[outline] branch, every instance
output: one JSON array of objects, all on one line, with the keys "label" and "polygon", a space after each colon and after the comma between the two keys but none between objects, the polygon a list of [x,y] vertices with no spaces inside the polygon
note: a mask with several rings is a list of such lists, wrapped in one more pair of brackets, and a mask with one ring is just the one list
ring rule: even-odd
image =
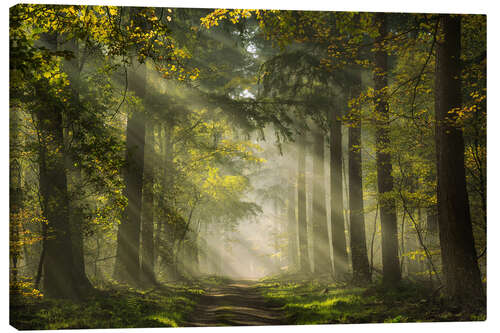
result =
[{"label": "branch", "polygon": [[114,112],[112,118],[111,116],[112,121],[118,112],[120,108],[124,102],[127,94],[128,88],[128,74],[126,65],[124,65],[125,81],[125,88],[122,100],[115,111]]},{"label": "branch", "polygon": [[[404,210],[411,220],[414,227],[417,233],[418,240],[421,246],[426,254],[428,261],[431,267],[435,274],[439,284],[441,285],[442,283],[432,260],[431,254],[430,253],[427,247],[424,243],[421,232],[420,228],[409,211],[407,207],[406,202],[403,195],[401,191],[401,186],[399,186],[398,192],[402,201],[403,208]],[[402,177],[402,179],[406,177],[401,164],[401,160],[399,154],[398,157],[398,162],[400,169]]]},{"label": "branch", "polygon": [[433,35],[433,40],[425,62],[417,76],[417,81],[414,87],[413,92],[411,106],[411,114],[413,119],[414,114],[415,102],[417,90],[417,88],[421,80],[423,72],[427,66],[430,59],[432,55],[435,44],[437,39],[437,35],[439,24],[439,18],[438,18],[435,25]]}]

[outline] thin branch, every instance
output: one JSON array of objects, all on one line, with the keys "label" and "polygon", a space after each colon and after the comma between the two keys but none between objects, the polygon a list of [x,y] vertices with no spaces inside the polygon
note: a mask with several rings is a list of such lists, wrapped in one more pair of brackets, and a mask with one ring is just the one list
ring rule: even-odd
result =
[{"label": "thin branch", "polygon": [[126,65],[124,65],[125,83],[125,88],[122,100],[114,112],[112,118],[111,116],[111,120],[113,120],[120,108],[124,102],[127,94],[128,88],[128,74]]},{"label": "thin branch", "polygon": [[423,73],[428,64],[431,57],[436,43],[439,24],[439,18],[438,18],[435,25],[433,35],[433,40],[429,51],[426,60],[419,73],[417,76],[417,81],[414,87],[412,96],[411,107],[411,111],[412,119],[414,115],[415,103],[415,102],[417,91],[418,85],[419,85],[422,78]]}]

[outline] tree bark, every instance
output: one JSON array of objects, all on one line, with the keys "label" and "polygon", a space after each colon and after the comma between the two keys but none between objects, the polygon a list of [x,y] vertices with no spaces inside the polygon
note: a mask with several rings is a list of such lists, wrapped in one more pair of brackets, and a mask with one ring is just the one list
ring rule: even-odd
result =
[{"label": "tree bark", "polygon": [[462,129],[455,124],[457,113],[454,111],[462,105],[460,72],[461,34],[461,21],[459,15],[443,15],[440,19],[440,34],[443,38],[437,43],[436,64],[436,141],[438,188],[437,194],[439,234],[441,246],[441,253],[446,294],[454,301],[465,306],[472,306],[478,302],[485,304],[484,296],[474,243],[465,177],[464,156],[464,143]]},{"label": "tree bark", "polygon": [[[359,116],[354,111],[351,115],[352,120],[348,129],[348,166],[349,188],[349,207],[351,256],[353,273],[353,283],[360,285],[371,283],[371,272],[368,259],[366,243],[364,211],[363,194],[362,169],[361,148],[361,121]],[[361,91],[361,76],[358,70],[355,74],[351,92],[351,98],[357,98]]]},{"label": "tree bark", "polygon": [[[86,294],[93,288],[86,274],[84,252],[84,238],[83,233],[85,225],[85,218],[81,200],[80,185],[82,182],[82,170],[76,166],[74,158],[66,154],[65,157],[65,163],[67,172],[68,190],[70,196],[69,207],[71,226],[71,235],[73,246],[74,274],[76,283],[79,289],[79,294]],[[65,64],[66,70],[70,77],[72,93],[71,102],[74,107],[73,112],[81,112],[85,111],[81,104],[80,97],[81,71],[84,62],[85,54],[80,55],[78,41],[74,40],[69,42],[69,46],[75,57],[74,59]],[[85,131],[88,129],[79,126],[70,131],[70,124],[74,122],[79,115],[70,113],[63,117],[65,146],[71,149],[71,144],[79,135],[75,131]]]},{"label": "tree bark", "polygon": [[53,104],[51,110],[40,110],[37,114],[39,131],[42,142],[40,149],[39,176],[40,190],[43,206],[42,211],[47,220],[48,234],[44,239],[45,257],[43,263],[43,290],[47,296],[59,298],[77,298],[77,291],[73,274],[74,263],[69,216],[69,203],[67,189],[67,182],[64,164],[64,151],[62,127],[62,110]]},{"label": "tree bark", "polygon": [[20,258],[21,249],[20,238],[20,232],[21,220],[19,214],[23,207],[23,170],[20,155],[22,151],[21,133],[20,129],[21,121],[20,111],[16,109],[11,109],[10,118],[10,150],[9,173],[9,181],[10,185],[9,189],[10,203],[10,243],[9,241],[10,248],[11,270],[10,274],[11,280],[11,284],[16,284],[18,279],[18,262]]},{"label": "tree bark", "polygon": [[[42,200],[42,212],[47,221],[46,227],[47,233],[43,240],[44,255],[42,264],[43,280],[42,288],[46,296],[57,298],[68,298],[75,299],[79,297],[74,272],[73,247],[71,235],[71,229],[69,217],[69,203],[65,165],[65,152],[63,129],[63,115],[64,111],[59,103],[45,90],[48,83],[39,81],[36,87],[37,100],[43,101],[35,109],[39,143],[39,189]],[[57,36],[52,34],[41,37],[52,50],[57,50]]]},{"label": "tree bark", "polygon": [[324,134],[318,125],[313,132],[313,205],[312,217],[313,223],[313,232],[314,238],[313,242],[314,260],[314,274],[331,273],[330,250],[327,224],[326,217],[326,202],[324,184]]},{"label": "tree bark", "polygon": [[331,224],[332,236],[334,273],[337,279],[345,279],[348,269],[348,257],[346,248],[345,225],[343,211],[342,155],[342,144],[341,121],[340,107],[332,107],[330,118],[330,185],[331,195],[330,199],[331,213]]},{"label": "tree bark", "polygon": [[388,58],[387,53],[384,49],[383,42],[387,35],[386,13],[376,13],[376,21],[380,34],[376,41],[374,77],[376,97],[375,107],[376,127],[376,153],[377,175],[382,233],[382,247],[383,281],[386,286],[394,286],[401,280],[401,276],[398,252],[397,223],[396,206],[395,199],[390,197],[393,187],[392,167],[391,156],[389,150],[391,142],[387,126],[388,118],[388,106],[386,90],[388,85],[387,73],[388,69]]},{"label": "tree bark", "polygon": [[295,211],[296,207],[295,192],[296,194],[295,183],[295,170],[291,170],[289,179],[290,179],[288,194],[288,217],[287,222],[288,250],[288,270],[295,270],[298,264],[297,255],[298,257],[297,240],[297,220]]},{"label": "tree bark", "polygon": [[299,266],[302,273],[310,273],[307,228],[307,208],[305,167],[306,169],[306,154],[305,141],[306,132],[299,134],[298,143],[298,154],[297,197],[298,230],[299,250]]},{"label": "tree bark", "polygon": [[175,232],[176,228],[173,216],[172,207],[171,208],[172,202],[171,194],[173,183],[172,175],[174,170],[173,157],[173,141],[172,134],[173,130],[171,126],[167,123],[164,128],[165,130],[164,146],[163,177],[163,203],[162,201],[163,209],[163,231],[164,236],[161,241],[163,250],[162,253],[163,258],[166,265],[167,274],[173,279],[178,279],[178,272],[174,256],[175,236]]},{"label": "tree bark", "polygon": [[[121,223],[118,228],[117,251],[114,274],[114,278],[118,281],[135,285],[140,285],[140,267],[139,254],[141,222],[144,158],[145,130],[145,116],[143,111],[139,108],[129,113],[126,130],[126,165],[124,173],[125,191],[125,195],[128,200],[128,204],[124,211]],[[141,65],[139,69],[142,73],[131,72],[130,78],[131,88],[140,99],[144,100],[146,82],[144,77],[145,71],[145,65]]]},{"label": "tree bark", "polygon": [[152,121],[149,121],[147,125],[146,132],[144,174],[144,188],[142,200],[142,204],[144,208],[142,212],[142,238],[141,242],[142,246],[142,259],[141,264],[142,282],[147,285],[152,285],[156,284],[155,269],[154,236],[155,203],[155,198],[153,190],[154,180],[154,176],[155,154],[154,150],[155,140],[154,126]]}]

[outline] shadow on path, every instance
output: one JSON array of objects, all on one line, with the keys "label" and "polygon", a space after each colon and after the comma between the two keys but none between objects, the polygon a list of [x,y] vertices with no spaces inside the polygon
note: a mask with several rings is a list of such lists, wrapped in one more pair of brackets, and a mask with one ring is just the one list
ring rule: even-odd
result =
[{"label": "shadow on path", "polygon": [[184,326],[252,326],[276,325],[285,324],[283,314],[278,305],[273,304],[264,298],[260,293],[259,289],[254,281],[235,281],[224,286],[216,287],[208,289],[206,293],[200,297],[198,304],[188,320],[184,324]]}]

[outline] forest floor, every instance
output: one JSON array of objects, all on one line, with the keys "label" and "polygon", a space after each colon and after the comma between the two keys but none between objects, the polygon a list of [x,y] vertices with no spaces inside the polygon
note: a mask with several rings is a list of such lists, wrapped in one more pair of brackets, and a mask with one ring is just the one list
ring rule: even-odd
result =
[{"label": "forest floor", "polygon": [[422,282],[403,280],[399,286],[389,289],[384,288],[379,282],[365,287],[357,287],[345,282],[322,280],[301,279],[296,277],[279,276],[278,278],[262,280],[258,285],[265,297],[276,304],[280,304],[285,316],[285,323],[289,325],[316,324],[385,323],[412,322],[486,321],[486,308],[480,307],[470,310],[464,310],[457,306],[449,305],[435,290]]},{"label": "forest floor", "polygon": [[185,324],[185,326],[241,326],[274,325],[285,324],[284,314],[279,304],[270,299],[263,296],[260,288],[256,282],[244,280],[246,281],[233,281],[224,285],[209,287],[204,294],[200,296],[199,301],[193,313]]},{"label": "forest floor", "polygon": [[199,296],[204,292],[198,284],[188,283],[162,284],[156,287],[147,289],[135,289],[127,286],[114,283],[110,283],[100,286],[84,299],[77,302],[68,300],[49,299],[30,295],[10,295],[10,324],[19,330],[58,329],[128,328],[179,327],[186,319],[188,314],[193,312]]},{"label": "forest floor", "polygon": [[10,324],[20,330],[86,328],[127,328],[205,326],[294,325],[311,324],[372,323],[466,321],[481,321],[487,319],[484,307],[467,311],[449,305],[432,289],[420,283],[405,281],[398,287],[388,290],[376,283],[362,288],[326,279],[320,280],[303,279],[299,277],[280,276],[275,278],[256,281],[237,281],[219,277],[206,277],[202,279],[160,285],[152,289],[139,290],[116,284],[102,286],[85,300],[77,302],[28,296],[11,296]]}]

